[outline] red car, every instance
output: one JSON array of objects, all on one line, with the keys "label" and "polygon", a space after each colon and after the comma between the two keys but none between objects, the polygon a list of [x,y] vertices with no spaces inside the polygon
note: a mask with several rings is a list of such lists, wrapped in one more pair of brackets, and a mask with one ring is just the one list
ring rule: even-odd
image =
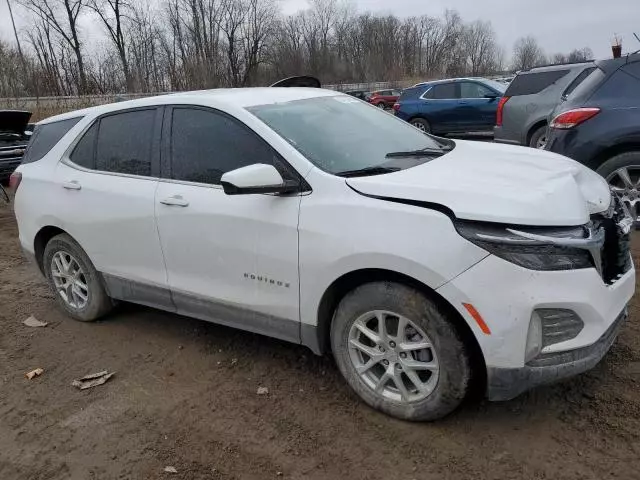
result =
[{"label": "red car", "polygon": [[400,90],[382,90],[380,91],[372,92],[368,99],[369,103],[376,106],[380,108],[392,108],[393,106],[398,100],[401,94]]}]

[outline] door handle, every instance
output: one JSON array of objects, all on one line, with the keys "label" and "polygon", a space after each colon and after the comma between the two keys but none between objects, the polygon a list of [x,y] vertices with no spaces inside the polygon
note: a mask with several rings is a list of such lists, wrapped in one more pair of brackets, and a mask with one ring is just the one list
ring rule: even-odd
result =
[{"label": "door handle", "polygon": [[68,190],[81,190],[82,187],[81,186],[78,182],[74,180],[74,181],[65,182],[62,184],[63,188],[67,189]]},{"label": "door handle", "polygon": [[187,207],[189,204],[189,202],[185,200],[180,195],[176,195],[160,200],[160,203],[164,205],[171,206]]}]

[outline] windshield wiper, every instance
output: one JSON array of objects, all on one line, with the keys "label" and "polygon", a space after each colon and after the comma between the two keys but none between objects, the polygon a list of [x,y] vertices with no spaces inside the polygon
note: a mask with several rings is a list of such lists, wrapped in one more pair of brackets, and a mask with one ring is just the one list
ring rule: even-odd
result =
[{"label": "windshield wiper", "polygon": [[439,157],[452,150],[453,148],[452,146],[444,145],[438,149],[431,148],[427,148],[409,151],[405,151],[391,152],[386,154],[386,158],[393,158],[416,157]]},{"label": "windshield wiper", "polygon": [[392,167],[374,166],[358,169],[345,171],[336,173],[337,176],[348,178],[351,177],[378,175],[394,172],[401,170],[399,167]]}]

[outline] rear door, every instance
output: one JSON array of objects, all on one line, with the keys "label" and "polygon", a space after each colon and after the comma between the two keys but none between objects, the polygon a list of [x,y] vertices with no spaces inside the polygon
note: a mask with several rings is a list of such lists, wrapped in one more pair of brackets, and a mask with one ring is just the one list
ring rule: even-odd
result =
[{"label": "rear door", "polygon": [[446,133],[456,131],[464,130],[464,126],[460,122],[460,91],[457,82],[448,82],[434,85],[422,95],[423,111],[431,125],[432,131],[437,132]]},{"label": "rear door", "polygon": [[56,168],[55,179],[60,193],[50,207],[64,222],[63,228],[79,242],[99,271],[103,273],[110,289],[117,289],[116,297],[168,308],[172,306],[166,291],[166,273],[154,216],[154,200],[159,174],[159,145],[162,109],[152,107],[128,110],[106,115],[96,120],[84,133]]},{"label": "rear door", "polygon": [[277,152],[252,130],[237,119],[217,110],[188,106],[176,106],[167,108],[163,132],[163,178],[158,187],[155,206],[159,232],[173,298],[180,313],[293,341],[299,341],[298,232],[299,195],[226,195],[219,182],[223,173],[256,163],[273,164],[286,179],[296,174]]}]

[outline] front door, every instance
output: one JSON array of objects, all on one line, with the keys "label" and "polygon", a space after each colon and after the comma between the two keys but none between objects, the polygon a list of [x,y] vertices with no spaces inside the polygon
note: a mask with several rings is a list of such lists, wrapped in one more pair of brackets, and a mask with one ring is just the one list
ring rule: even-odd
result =
[{"label": "front door", "polygon": [[292,341],[299,341],[298,220],[300,196],[252,195],[226,195],[220,185],[221,175],[234,169],[257,163],[272,164],[283,170],[284,162],[273,149],[244,124],[226,114],[212,109],[182,106],[169,108],[165,116],[163,144],[167,159],[156,195],[156,211],[159,233],[167,270],[168,280],[178,312],[188,315]]},{"label": "front door", "polygon": [[487,87],[478,82],[460,82],[460,100],[464,114],[464,121],[468,131],[482,131],[491,130],[495,124],[498,99],[498,95]]}]

